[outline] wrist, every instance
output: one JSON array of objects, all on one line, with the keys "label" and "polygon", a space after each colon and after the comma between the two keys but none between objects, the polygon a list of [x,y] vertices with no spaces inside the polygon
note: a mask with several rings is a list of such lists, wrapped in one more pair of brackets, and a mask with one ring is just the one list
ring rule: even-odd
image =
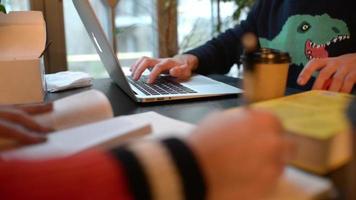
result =
[{"label": "wrist", "polygon": [[[204,134],[206,133],[196,132],[187,138],[187,143],[196,156],[198,163],[201,167],[201,170],[205,178],[205,181],[208,189],[206,192],[206,199],[209,200],[232,199],[248,199],[248,197],[238,196],[242,198],[237,198],[231,197],[232,193],[230,189],[233,188],[234,194],[238,194],[242,187],[235,182],[234,185],[227,185],[227,182],[231,183],[230,177],[222,176],[221,170],[227,170],[223,167],[224,163],[221,162],[221,154],[217,153],[216,149],[218,147],[208,141],[202,141],[201,138],[195,137],[196,134]],[[230,167],[238,168],[238,165]]]},{"label": "wrist", "polygon": [[174,197],[175,200],[183,199],[181,191],[180,178],[167,150],[165,149],[163,145],[157,142],[145,141],[141,141],[112,150],[113,156],[121,162],[127,178],[130,190],[135,200],[136,199],[159,200],[169,199],[170,195]]},{"label": "wrist", "polygon": [[198,58],[195,56],[191,54],[183,54],[181,55],[184,61],[190,68],[192,72],[196,70],[198,68],[199,62]]},{"label": "wrist", "polygon": [[194,200],[205,199],[206,192],[205,185],[205,181],[201,174],[201,170],[196,161],[196,159],[189,147],[183,142],[177,139],[167,139],[160,142],[152,142],[146,141],[135,143],[113,150],[112,153],[122,164],[128,178],[129,186],[135,199],[153,199],[157,200],[164,199],[181,199]]},{"label": "wrist", "polygon": [[157,142],[144,141],[130,145],[129,149],[136,155],[143,168],[148,181],[149,187],[151,191],[151,199],[155,200],[176,199],[176,200],[183,199],[183,194],[180,192],[183,191],[182,185],[180,183],[180,177],[178,171],[176,167],[172,161],[170,154],[165,147],[161,143]]},{"label": "wrist", "polygon": [[211,163],[211,159],[213,159],[213,152],[208,152],[210,151],[204,147],[208,146],[206,144],[202,145],[200,141],[195,138],[194,134],[187,138],[187,144],[195,155],[198,163],[201,167],[202,174],[204,175],[207,187],[208,188],[206,198],[208,200],[219,199],[214,197],[217,192],[215,192],[215,183],[217,182],[214,177],[214,168]]},{"label": "wrist", "polygon": [[195,154],[192,150],[189,145],[182,141],[178,139],[167,139],[162,141],[162,144],[164,144],[171,156],[180,175],[184,191],[184,199],[189,200],[205,200],[207,192],[207,186],[205,178],[200,165]]}]

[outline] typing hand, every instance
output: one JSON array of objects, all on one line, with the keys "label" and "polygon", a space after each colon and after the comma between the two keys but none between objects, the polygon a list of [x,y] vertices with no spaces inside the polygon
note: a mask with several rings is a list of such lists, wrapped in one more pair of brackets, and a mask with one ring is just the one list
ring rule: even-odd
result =
[{"label": "typing hand", "polygon": [[31,116],[37,114],[45,113],[51,111],[52,111],[53,107],[51,103],[49,104],[34,105],[18,106],[0,106],[0,138],[12,139],[22,144],[30,144],[42,142],[46,140],[46,136],[43,134],[51,131],[51,129],[37,123]]},{"label": "typing hand", "polygon": [[189,137],[187,141],[196,155],[205,175],[209,190],[208,194],[208,198],[213,200],[218,199],[230,200],[241,199],[262,199],[275,185],[283,169],[286,156],[289,145],[281,135],[283,130],[282,126],[278,119],[271,114],[263,112],[250,110],[237,112],[233,111],[226,113],[213,116],[201,123],[199,127]]},{"label": "typing hand", "polygon": [[184,55],[178,55],[172,58],[166,58],[158,59],[146,57],[142,57],[141,59],[137,60],[135,64],[131,66],[131,70],[132,74],[134,80],[138,80],[146,69],[152,69],[148,79],[148,83],[153,83],[160,74],[164,73],[168,73],[172,76],[182,80],[185,80],[191,77],[193,71],[197,68],[198,64],[198,58],[192,55],[186,54]]},{"label": "typing hand", "polygon": [[348,54],[337,57],[330,58],[314,59],[309,62],[304,69],[300,74],[298,80],[298,85],[305,85],[309,80],[314,72],[319,71],[320,72],[313,86],[314,90],[326,89],[331,91],[349,93],[351,92],[356,82],[356,53]]}]

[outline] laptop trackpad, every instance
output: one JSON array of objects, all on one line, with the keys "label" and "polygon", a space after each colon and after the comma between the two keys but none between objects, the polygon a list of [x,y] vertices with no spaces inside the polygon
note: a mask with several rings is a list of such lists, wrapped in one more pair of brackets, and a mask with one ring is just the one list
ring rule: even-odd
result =
[{"label": "laptop trackpad", "polygon": [[195,75],[193,76],[189,79],[189,80],[185,82],[181,82],[182,85],[197,86],[210,85],[215,84],[219,84],[217,85],[221,84],[221,83],[205,76],[199,75]]}]

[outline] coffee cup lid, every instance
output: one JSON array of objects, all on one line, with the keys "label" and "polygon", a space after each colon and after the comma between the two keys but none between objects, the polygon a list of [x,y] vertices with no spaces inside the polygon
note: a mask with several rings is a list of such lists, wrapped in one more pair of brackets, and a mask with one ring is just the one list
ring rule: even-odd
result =
[{"label": "coffee cup lid", "polygon": [[250,62],[259,63],[272,64],[285,63],[289,63],[291,62],[291,58],[288,53],[273,49],[267,48],[262,48],[258,50],[251,53],[244,53],[241,57],[241,61],[244,62]]}]

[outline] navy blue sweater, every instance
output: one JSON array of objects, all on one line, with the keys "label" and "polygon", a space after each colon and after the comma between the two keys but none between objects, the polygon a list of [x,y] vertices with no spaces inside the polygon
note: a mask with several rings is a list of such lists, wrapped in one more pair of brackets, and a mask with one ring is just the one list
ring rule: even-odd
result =
[{"label": "navy blue sweater", "polygon": [[228,72],[234,63],[240,64],[239,60],[242,53],[242,48],[240,43],[240,39],[243,34],[247,32],[254,32],[259,38],[261,47],[267,47],[289,52],[292,58],[292,64],[289,71],[288,86],[304,89],[308,89],[311,87],[313,80],[308,83],[306,87],[300,87],[296,84],[296,80],[300,72],[309,60],[313,58],[318,58],[333,57],[349,53],[356,52],[356,20],[355,7],[352,0],[257,0],[246,19],[233,28],[228,30],[205,44],[199,47],[187,52],[198,57],[199,61],[198,73],[205,74],[219,73],[223,74]]}]

